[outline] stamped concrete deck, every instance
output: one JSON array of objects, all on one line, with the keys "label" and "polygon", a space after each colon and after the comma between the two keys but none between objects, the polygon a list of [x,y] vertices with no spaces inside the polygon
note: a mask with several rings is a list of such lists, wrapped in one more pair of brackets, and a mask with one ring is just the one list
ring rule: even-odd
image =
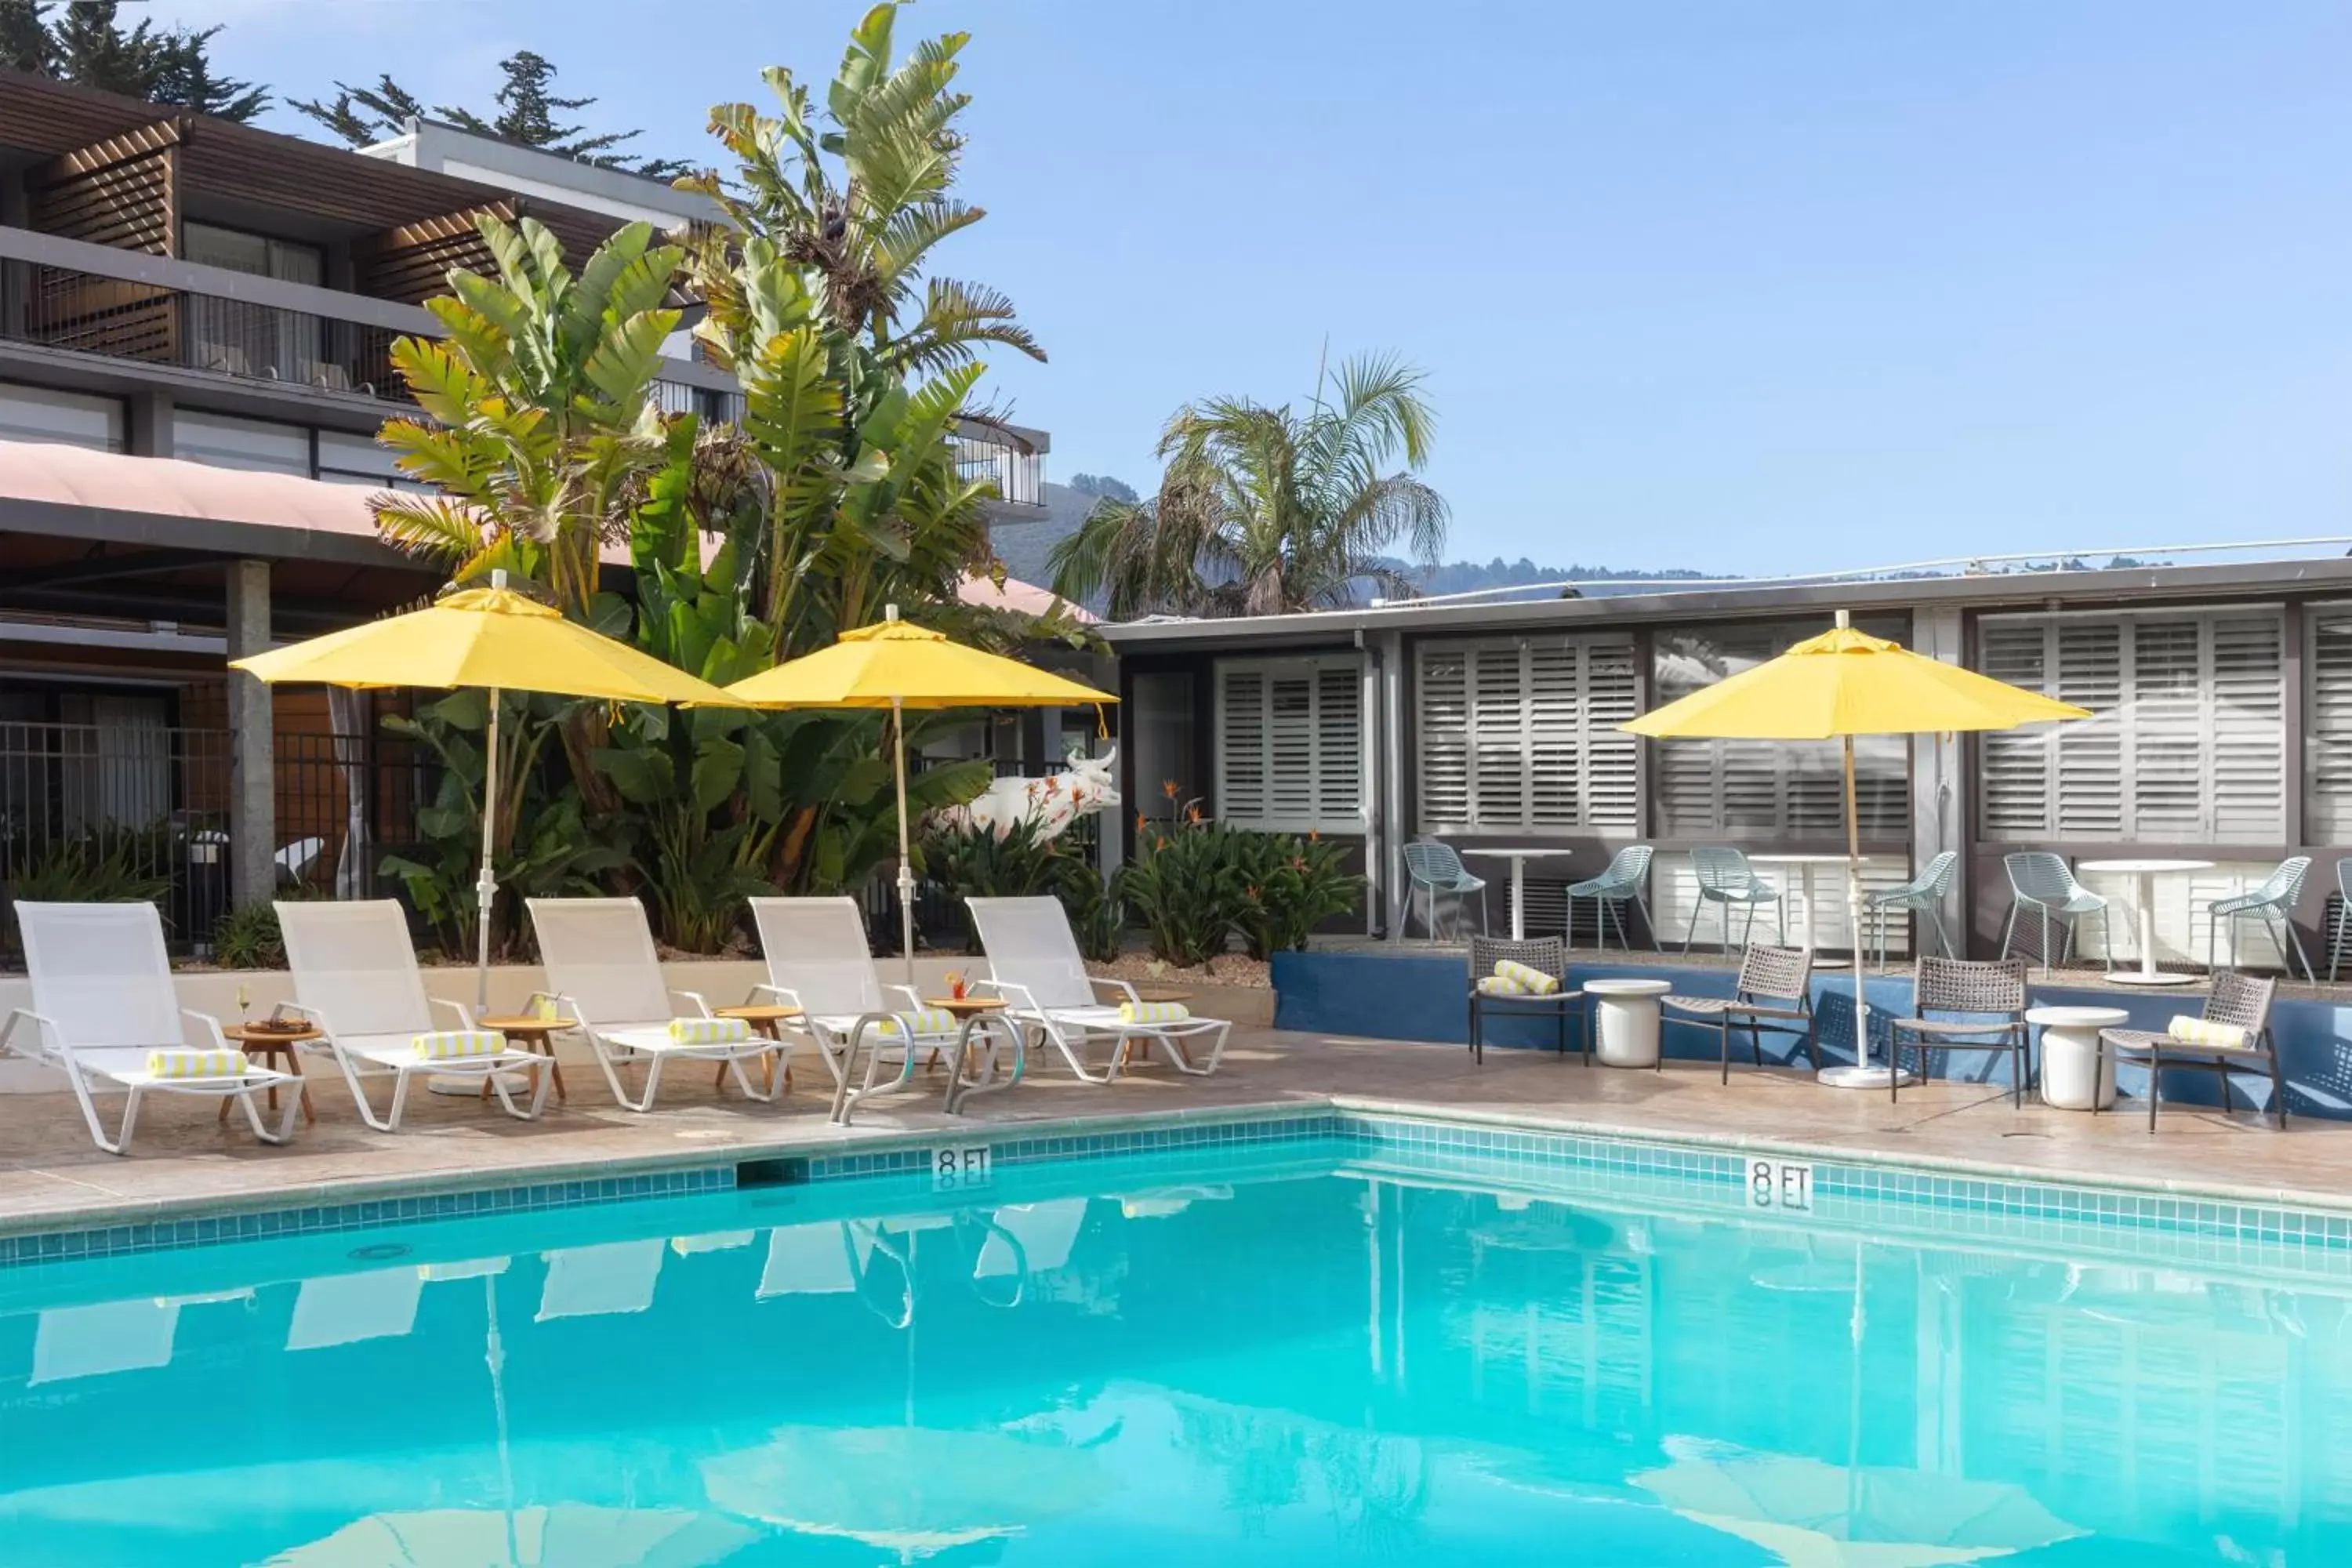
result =
[{"label": "stamped concrete deck", "polygon": [[1480,1067],[1460,1048],[1261,1030],[1237,1033],[1223,1070],[1211,1079],[1183,1079],[1156,1065],[1108,1086],[1086,1085],[1050,1067],[1010,1092],[972,1100],[969,1116],[950,1119],[938,1110],[937,1084],[870,1104],[847,1131],[827,1125],[814,1063],[801,1066],[798,1092],[774,1107],[715,1097],[708,1075],[675,1073],[652,1116],[619,1110],[591,1064],[567,1060],[570,1102],[531,1125],[474,1100],[417,1095],[402,1135],[374,1134],[357,1120],[340,1078],[311,1064],[319,1119],[290,1148],[262,1147],[236,1124],[216,1125],[211,1103],[155,1095],[144,1109],[131,1158],[108,1157],[92,1147],[68,1093],[0,1098],[0,1233],[58,1229],[155,1215],[348,1201],[401,1191],[507,1184],[683,1163],[708,1163],[1060,1120],[1108,1121],[1324,1103],[1855,1158],[2263,1197],[2352,1208],[2352,1124],[2296,1121],[2284,1134],[2245,1114],[2169,1108],[2156,1136],[2132,1107],[2101,1116],[2011,1106],[2005,1092],[1944,1081],[1908,1089],[1895,1107],[1882,1094],[1829,1089],[1793,1071],[1735,1069],[1727,1087],[1711,1065],[1670,1061],[1663,1072],[1612,1070],[1534,1051],[1494,1050]]}]

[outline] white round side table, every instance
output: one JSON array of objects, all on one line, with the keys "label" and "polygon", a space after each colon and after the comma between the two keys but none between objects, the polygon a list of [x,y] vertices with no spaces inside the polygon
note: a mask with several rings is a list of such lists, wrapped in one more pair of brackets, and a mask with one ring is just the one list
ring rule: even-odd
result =
[{"label": "white round side table", "polygon": [[1658,999],[1672,990],[1671,981],[1630,977],[1596,979],[1584,983],[1580,989],[1595,1002],[1596,1057],[1604,1067],[1653,1068],[1659,1063],[1661,1017]]},{"label": "white round side table", "polygon": [[2041,1026],[2041,1097],[2045,1104],[2057,1109],[2079,1110],[2109,1110],[2116,1101],[2116,1058],[2100,1044],[2099,1030],[2128,1024],[2128,1012],[2112,1007],[2053,1005],[2030,1009],[2025,1016],[2029,1025]]}]

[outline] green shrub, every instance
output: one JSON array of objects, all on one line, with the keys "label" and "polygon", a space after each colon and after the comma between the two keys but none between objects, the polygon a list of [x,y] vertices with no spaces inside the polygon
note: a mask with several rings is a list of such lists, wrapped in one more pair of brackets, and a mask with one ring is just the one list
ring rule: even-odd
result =
[{"label": "green shrub", "polygon": [[1236,923],[1249,957],[1267,961],[1275,952],[1303,950],[1312,931],[1324,921],[1357,910],[1365,879],[1343,870],[1345,849],[1340,844],[1291,835],[1240,832],[1236,858],[1244,878],[1243,908]]},{"label": "green shrub", "polygon": [[968,825],[940,825],[929,829],[919,845],[919,865],[953,906],[965,952],[976,952],[980,949],[963,900],[971,897],[1066,896],[1079,873],[1093,879],[1097,890],[1101,880],[1081,858],[1060,848],[1055,839],[1041,833],[1035,820],[1024,818],[1013,821],[1001,837],[989,827]]},{"label": "green shrub", "polygon": [[1143,837],[1136,858],[1120,871],[1120,892],[1127,910],[1150,935],[1152,953],[1166,963],[1182,967],[1195,967],[1223,952],[1244,911],[1244,834],[1218,822],[1196,822]]},{"label": "green shrub", "polygon": [[1107,963],[1118,958],[1123,948],[1128,916],[1116,879],[1109,886],[1093,868],[1067,855],[1063,858],[1071,870],[1062,896],[1068,911],[1071,926],[1083,957],[1091,962]]},{"label": "green shrub", "polygon": [[283,969],[286,965],[286,950],[278,914],[272,902],[261,902],[233,909],[217,919],[213,931],[213,962],[221,968],[236,970]]}]

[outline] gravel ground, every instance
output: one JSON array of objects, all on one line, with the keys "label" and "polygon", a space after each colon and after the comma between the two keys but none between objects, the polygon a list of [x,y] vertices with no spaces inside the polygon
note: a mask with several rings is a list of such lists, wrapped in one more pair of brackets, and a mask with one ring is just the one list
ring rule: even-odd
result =
[{"label": "gravel ground", "polygon": [[1271,988],[1270,965],[1236,953],[1212,959],[1206,966],[1181,968],[1160,963],[1143,952],[1129,952],[1112,962],[1089,963],[1092,973],[1127,980],[1139,986],[1155,985],[1180,987],[1185,984],[1214,984],[1259,989]]}]

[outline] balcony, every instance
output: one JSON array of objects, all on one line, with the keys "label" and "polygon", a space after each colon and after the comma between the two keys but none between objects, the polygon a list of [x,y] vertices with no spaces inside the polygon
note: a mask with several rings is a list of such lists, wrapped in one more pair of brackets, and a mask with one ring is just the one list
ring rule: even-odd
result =
[{"label": "balcony", "polygon": [[1044,436],[1003,426],[968,423],[960,426],[956,435],[958,473],[964,480],[985,479],[994,482],[1001,501],[1016,506],[1040,509],[1044,506]]},{"label": "balcony", "polygon": [[[278,387],[299,395],[331,395],[382,404],[384,416],[414,408],[389,361],[392,342],[402,335],[438,336],[436,321],[420,307],[15,228],[0,229],[0,343],[14,342],[165,370],[167,380],[190,372],[251,388]],[[736,419],[741,403],[731,376],[698,363],[667,359],[654,395],[666,412],[693,411],[715,422]]]}]

